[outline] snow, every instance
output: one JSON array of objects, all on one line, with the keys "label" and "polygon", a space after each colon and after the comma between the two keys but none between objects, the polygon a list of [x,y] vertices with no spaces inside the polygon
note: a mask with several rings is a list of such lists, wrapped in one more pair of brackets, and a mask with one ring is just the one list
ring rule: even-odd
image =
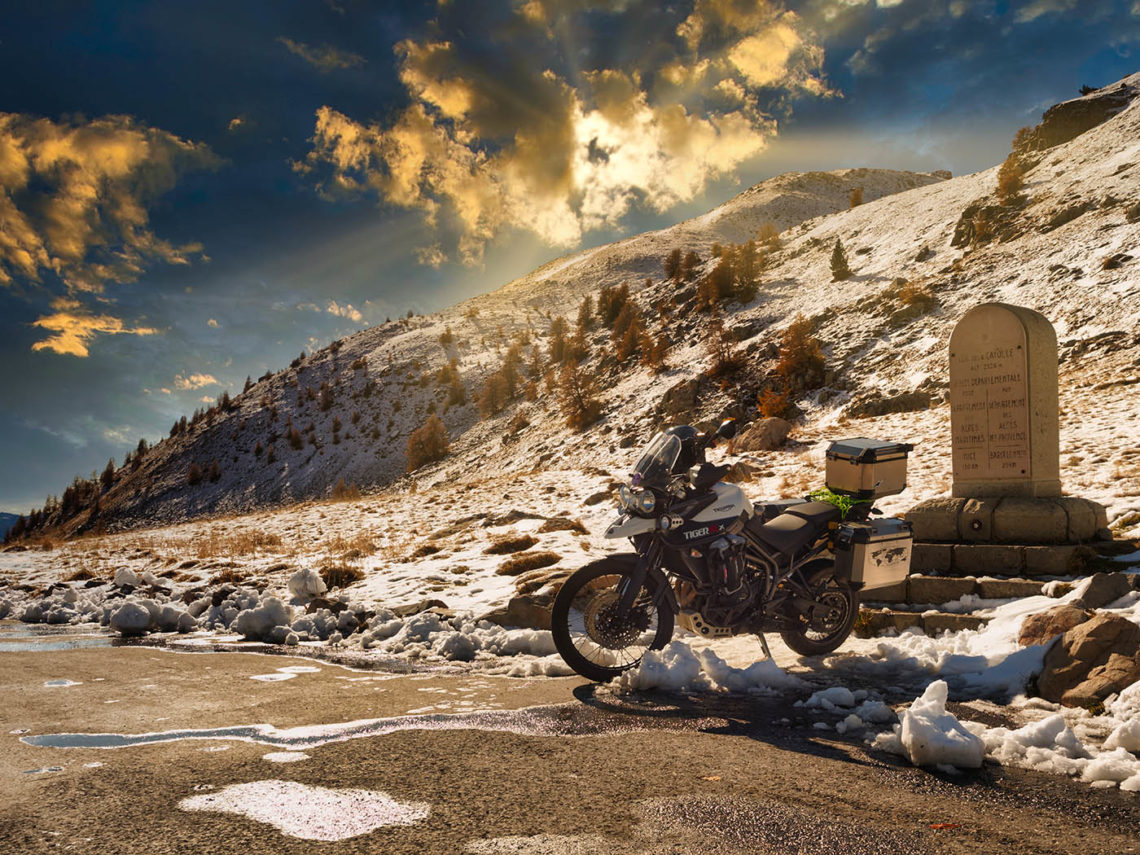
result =
[{"label": "snow", "polygon": [[291,594],[300,602],[305,602],[326,592],[327,588],[323,580],[317,572],[311,569],[301,569],[289,578],[288,587]]},{"label": "snow", "polygon": [[272,826],[285,835],[306,840],[337,841],[369,833],[381,827],[411,825],[428,818],[431,808],[425,803],[396,801],[383,792],[355,789],[329,789],[288,781],[269,780],[231,785],[217,791],[184,799],[178,805],[184,811],[208,811],[234,814]]},{"label": "snow", "polygon": [[654,690],[673,691],[705,690],[744,693],[763,693],[800,687],[805,684],[798,678],[788,674],[771,660],[758,661],[744,668],[733,667],[708,647],[695,652],[685,641],[673,641],[660,650],[648,652],[636,667],[622,673],[616,681],[619,691],[625,692]]},{"label": "snow", "polygon": [[880,735],[873,743],[875,747],[901,754],[909,759],[914,765],[929,766],[951,766],[957,768],[980,768],[985,755],[985,746],[981,739],[972,733],[952,714],[946,710],[948,687],[945,681],[938,680],[929,685],[923,695],[901,714],[899,723],[889,735]]}]

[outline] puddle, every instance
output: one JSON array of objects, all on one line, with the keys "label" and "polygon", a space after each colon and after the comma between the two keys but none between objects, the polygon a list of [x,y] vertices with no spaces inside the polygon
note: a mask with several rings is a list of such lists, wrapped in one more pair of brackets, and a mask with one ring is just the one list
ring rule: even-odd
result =
[{"label": "puddle", "polygon": [[310,755],[303,752],[295,751],[284,751],[282,752],[271,752],[262,756],[262,760],[275,763],[289,763],[298,762],[310,759]]},{"label": "puddle", "polygon": [[358,836],[386,826],[415,824],[430,815],[430,805],[416,802],[400,803],[382,792],[365,790],[336,790],[310,786],[290,781],[268,780],[228,786],[214,793],[186,798],[178,804],[185,811],[208,811],[234,814],[272,826],[283,834],[300,839],[330,842]]},{"label": "puddle", "polygon": [[90,626],[82,627],[43,625],[32,625],[17,622],[0,625],[0,653],[62,651],[85,648],[112,647],[113,637],[107,634],[93,633]]},{"label": "puddle", "polygon": [[25,770],[21,773],[28,775],[35,774],[54,773],[63,771],[63,766],[50,766],[37,769]]},{"label": "puddle", "polygon": [[[451,714],[411,715],[280,729],[267,723],[203,729],[186,729],[133,734],[95,733],[65,733],[24,736],[20,741],[36,747],[112,749],[184,740],[231,740],[257,743],[283,749],[304,749],[355,739],[381,736],[404,731],[439,731],[471,729],[531,736],[576,736],[638,732],[648,729],[647,723],[638,716],[602,715],[574,704],[510,710],[467,711]],[[653,721],[654,729],[673,726],[689,729],[723,725],[723,718]]]},{"label": "puddle", "polygon": [[301,674],[319,673],[322,669],[311,665],[297,665],[293,666],[288,666],[276,669],[274,673],[256,675],[252,675],[250,679],[262,682],[278,682],[292,679]]},{"label": "puddle", "polygon": [[70,687],[82,685],[82,682],[73,681],[68,679],[56,679],[47,681],[43,684],[45,688],[55,688]]}]

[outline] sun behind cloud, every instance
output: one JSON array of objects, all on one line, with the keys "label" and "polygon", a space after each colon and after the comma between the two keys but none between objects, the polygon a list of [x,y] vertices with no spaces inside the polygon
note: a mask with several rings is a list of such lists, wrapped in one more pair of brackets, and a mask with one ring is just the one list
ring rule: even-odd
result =
[{"label": "sun behind cloud", "polygon": [[[591,229],[617,226],[636,204],[660,212],[696,198],[711,181],[728,175],[765,149],[793,98],[833,95],[822,75],[823,50],[801,18],[775,2],[734,3],[727,0],[699,0],[687,15],[645,0],[608,4],[586,0],[532,0],[522,5],[503,1],[485,6],[485,19],[499,24],[475,30],[465,16],[475,13],[454,4],[442,5],[427,37],[405,39],[395,46],[399,78],[411,103],[390,122],[360,121],[328,104],[317,109],[312,151],[295,168],[312,176],[325,195],[373,195],[391,205],[420,211],[426,224],[455,243],[455,253],[436,242],[418,254],[421,262],[435,267],[451,256],[467,264],[480,264],[486,244],[506,229],[526,230],[551,246],[572,247]],[[575,39],[589,37],[589,26],[617,28],[656,27],[659,34],[643,33],[630,44],[652,43],[621,62],[599,58],[594,68]]]}]

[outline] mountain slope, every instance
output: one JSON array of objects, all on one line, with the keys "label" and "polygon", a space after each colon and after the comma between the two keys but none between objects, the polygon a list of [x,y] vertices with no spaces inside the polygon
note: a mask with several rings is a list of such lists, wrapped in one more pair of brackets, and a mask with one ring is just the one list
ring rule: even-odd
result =
[{"label": "mountain slope", "polygon": [[[1021,151],[1027,179],[1021,200],[999,206],[994,199],[997,168],[959,178],[870,170],[785,175],[760,184],[700,218],[557,260],[495,291],[429,317],[416,317],[359,332],[259,383],[119,471],[95,514],[80,513],[69,528],[127,527],[325,495],[340,481],[364,488],[387,485],[405,474],[407,437],[433,412],[441,413],[452,442],[450,455],[416,473],[417,481],[443,482],[543,468],[589,468],[647,437],[662,420],[756,415],[756,396],[770,384],[781,334],[800,315],[824,347],[828,376],[794,403],[805,417],[800,435],[809,439],[845,417],[938,405],[946,395],[945,346],[956,318],[979,301],[999,300],[1037,308],[1055,324],[1062,347],[1063,388],[1133,380],[1140,368],[1140,151],[1140,102],[1134,99],[1140,74],[1109,88],[1108,108],[1093,95],[1050,110],[1054,139],[1089,122],[1065,119],[1099,109],[1100,123],[1057,145]],[[586,368],[600,381],[603,417],[581,435],[567,428],[548,380],[537,379],[535,400],[519,397],[493,418],[481,420],[473,401],[514,340],[549,345],[552,317],[563,314],[572,325],[581,299],[628,281],[650,333],[670,338],[669,369],[656,374],[632,359],[618,363],[607,330],[597,325],[589,335]],[[743,241],[767,221],[781,229],[781,247],[768,255],[755,300],[719,306],[744,358],[741,369],[716,379],[709,376],[709,315],[697,310],[696,284],[713,270],[712,244]],[[702,260],[689,283],[665,280],[661,262],[672,249],[695,250]],[[437,375],[453,359],[467,393],[467,404],[447,407],[448,387]],[[854,276],[833,282],[829,260],[837,238],[845,246]],[[945,431],[946,408],[930,411],[932,432]],[[862,186],[866,203],[848,210],[848,195]],[[186,483],[195,465],[204,476],[198,484]]]}]

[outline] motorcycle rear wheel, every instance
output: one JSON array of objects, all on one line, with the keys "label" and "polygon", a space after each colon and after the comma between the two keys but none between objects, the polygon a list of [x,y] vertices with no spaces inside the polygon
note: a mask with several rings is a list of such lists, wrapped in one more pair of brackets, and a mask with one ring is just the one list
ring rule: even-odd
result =
[{"label": "motorcycle rear wheel", "polygon": [[578,570],[567,579],[555,599],[552,609],[552,635],[557,650],[567,664],[580,675],[594,681],[606,682],[637,665],[648,651],[663,648],[673,636],[674,621],[672,610],[655,603],[656,584],[649,578],[639,592],[630,613],[623,619],[618,616],[619,585],[631,569],[629,563],[610,558],[603,558]]},{"label": "motorcycle rear wheel", "polygon": [[781,638],[787,646],[802,656],[818,656],[834,651],[847,639],[851,632],[858,613],[858,602],[856,593],[847,580],[836,578],[833,567],[815,574],[810,584],[816,602],[826,606],[826,611],[817,614],[814,620],[802,619],[802,624],[794,629],[781,632]]}]

